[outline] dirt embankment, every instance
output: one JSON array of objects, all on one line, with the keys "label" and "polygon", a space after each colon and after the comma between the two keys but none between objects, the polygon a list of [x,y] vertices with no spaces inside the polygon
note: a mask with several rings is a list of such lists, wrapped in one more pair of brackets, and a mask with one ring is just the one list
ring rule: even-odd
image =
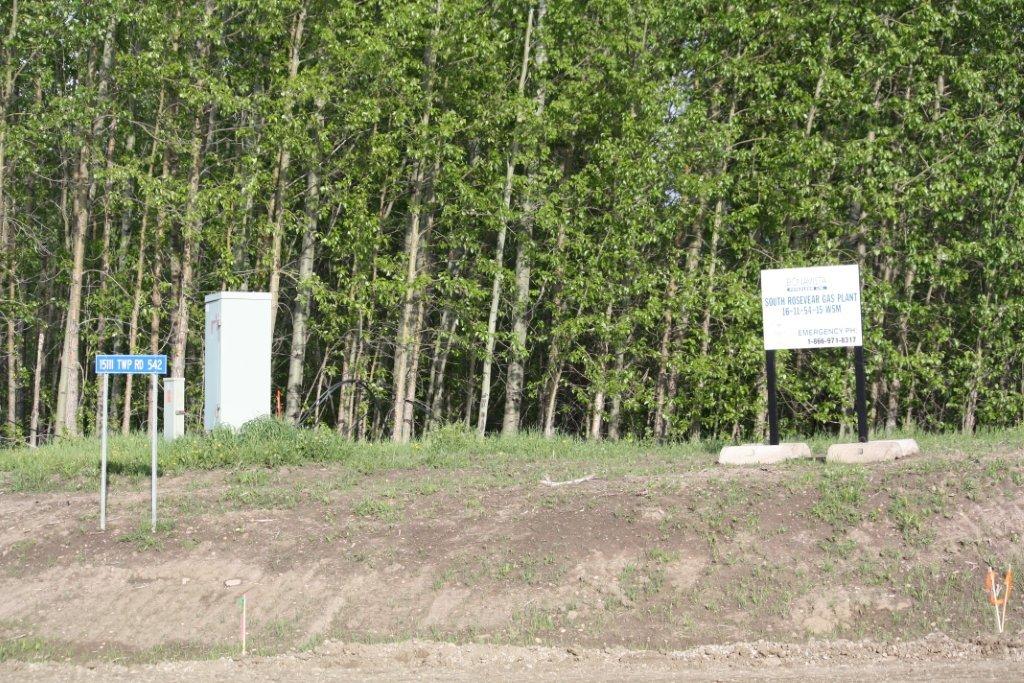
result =
[{"label": "dirt embankment", "polygon": [[[290,678],[312,670],[334,678],[503,675],[596,678],[688,674],[727,679],[755,671],[778,678],[830,675],[844,665],[870,673],[876,665],[910,678],[986,676],[990,662],[1000,676],[1020,665],[1019,600],[1011,604],[1008,632],[996,639],[980,585],[986,563],[1015,560],[1024,523],[1017,453],[975,458],[962,456],[864,468],[834,468],[810,462],[773,470],[712,468],[683,474],[593,480],[552,490],[521,474],[502,483],[464,471],[427,471],[366,478],[336,467],[191,475],[162,482],[161,528],[155,536],[139,529],[148,509],[144,483],[111,493],[109,531],[96,531],[96,502],[93,493],[4,494],[0,499],[0,595],[0,673],[30,680],[52,677],[210,678],[232,673],[255,678]],[[240,615],[238,597],[247,599],[248,646],[258,657],[238,661]]]}]

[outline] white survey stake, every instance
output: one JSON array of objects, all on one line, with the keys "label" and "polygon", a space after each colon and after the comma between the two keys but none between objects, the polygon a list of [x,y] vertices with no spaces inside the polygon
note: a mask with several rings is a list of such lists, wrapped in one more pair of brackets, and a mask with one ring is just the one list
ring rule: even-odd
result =
[{"label": "white survey stake", "polygon": [[767,270],[761,270],[761,299],[765,350],[862,346],[861,295],[858,265],[841,265]]}]

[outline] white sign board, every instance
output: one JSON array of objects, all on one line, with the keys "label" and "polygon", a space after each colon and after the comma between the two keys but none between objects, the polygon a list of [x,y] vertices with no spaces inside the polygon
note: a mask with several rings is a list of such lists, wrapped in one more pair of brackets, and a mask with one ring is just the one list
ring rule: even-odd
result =
[{"label": "white sign board", "polygon": [[843,265],[769,270],[761,270],[761,297],[765,350],[858,346],[862,345],[861,298],[858,265]]}]

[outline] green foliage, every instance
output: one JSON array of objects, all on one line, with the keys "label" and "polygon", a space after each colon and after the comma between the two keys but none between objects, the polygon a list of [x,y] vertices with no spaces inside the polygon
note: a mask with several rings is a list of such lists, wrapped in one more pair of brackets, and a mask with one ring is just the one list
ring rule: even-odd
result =
[{"label": "green foliage", "polygon": [[[85,367],[97,352],[152,349],[178,354],[169,341],[181,327],[190,429],[200,424],[204,293],[281,285],[275,336],[274,387],[296,386],[302,424],[326,424],[355,439],[374,441],[391,435],[397,385],[409,379],[412,429],[438,464],[469,447],[470,433],[448,425],[473,423],[479,403],[492,289],[498,293],[489,429],[511,408],[510,425],[593,437],[762,439],[766,428],[757,274],[765,267],[857,262],[861,267],[874,430],[965,431],[1018,425],[1024,415],[1024,194],[1020,190],[1024,128],[1024,10],[1018,0],[890,4],[853,2],[798,4],[646,0],[556,3],[408,0],[400,2],[218,0],[211,5],[153,0],[38,0],[0,6],[0,111],[0,229],[1,443],[18,446],[30,435],[37,341],[42,337],[38,438],[54,436],[65,330],[78,329],[77,360],[62,370],[82,379],[71,420],[86,433],[96,432],[98,381]],[[851,358],[846,349],[779,354],[783,429],[788,433],[848,433],[854,427]],[[175,445],[172,461],[188,467],[279,465],[336,458],[347,446],[318,431],[300,437],[267,420],[234,434]],[[146,403],[138,380],[126,400],[124,378],[114,379],[114,428],[127,400],[130,427],[142,428]],[[505,396],[511,360],[523,361],[524,396]],[[45,488],[48,473],[19,467],[23,489]],[[304,341],[300,377],[288,368],[292,341]],[[296,311],[309,295],[308,334],[297,334]],[[72,243],[80,217],[84,239],[79,272]],[[401,378],[396,348],[417,354]],[[265,445],[256,462],[245,447],[247,437]],[[298,265],[309,252],[313,268],[300,278]],[[509,242],[496,260],[498,233]]]}]

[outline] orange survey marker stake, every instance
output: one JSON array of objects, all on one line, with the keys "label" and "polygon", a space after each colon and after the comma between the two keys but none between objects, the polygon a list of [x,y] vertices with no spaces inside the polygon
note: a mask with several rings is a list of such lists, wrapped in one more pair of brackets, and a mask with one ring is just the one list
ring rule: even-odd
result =
[{"label": "orange survey marker stake", "polygon": [[990,566],[986,573],[984,584],[989,603],[994,607],[997,630],[999,634],[1003,633],[1005,627],[1006,611],[1013,584],[1013,577],[1012,566],[1008,566],[1001,583],[997,581],[996,571]]}]

